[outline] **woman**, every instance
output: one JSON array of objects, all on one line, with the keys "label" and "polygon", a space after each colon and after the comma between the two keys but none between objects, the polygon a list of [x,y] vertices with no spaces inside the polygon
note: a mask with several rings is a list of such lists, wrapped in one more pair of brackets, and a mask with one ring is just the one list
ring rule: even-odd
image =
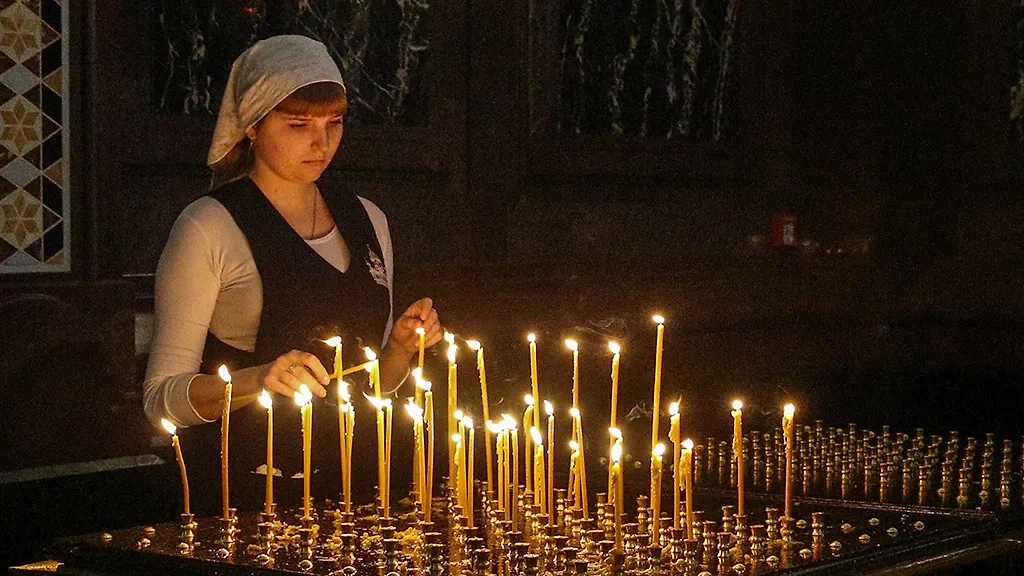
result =
[{"label": "woman", "polygon": [[[258,506],[260,492],[244,485],[255,484],[251,471],[264,461],[265,410],[253,402],[263,388],[275,395],[275,464],[287,478],[301,469],[298,414],[291,397],[303,385],[325,401],[313,409],[319,473],[320,497],[338,493],[336,392],[324,363],[334,355],[320,340],[341,335],[349,366],[362,358],[362,345],[380,348],[382,390],[387,393],[397,389],[407,377],[409,362],[418,349],[417,328],[425,328],[427,346],[441,339],[439,322],[429,297],[415,302],[392,323],[392,251],[386,217],[373,203],[345,191],[321,189],[316,183],[340,146],[347,103],[341,74],[322,43],[302,36],[277,36],[256,43],[233,62],[207,161],[215,174],[210,194],[188,205],[175,223],[157,269],[155,292],[156,327],[144,388],[144,405],[151,421],[167,418],[181,427],[195,426],[194,437],[182,439],[200,461],[188,463],[201,472],[217,462],[219,425],[201,425],[221,418],[224,384],[215,373],[219,364],[227,364],[233,376],[231,435],[232,503],[242,509]],[[217,493],[213,484],[195,492],[198,508],[210,511]],[[367,467],[365,475],[357,468],[354,482],[375,476]],[[376,435],[360,427],[355,433],[370,442]],[[364,410],[356,425],[372,423],[373,417]],[[362,390],[352,390],[358,409]],[[328,412],[334,406],[334,418],[316,416]]]}]

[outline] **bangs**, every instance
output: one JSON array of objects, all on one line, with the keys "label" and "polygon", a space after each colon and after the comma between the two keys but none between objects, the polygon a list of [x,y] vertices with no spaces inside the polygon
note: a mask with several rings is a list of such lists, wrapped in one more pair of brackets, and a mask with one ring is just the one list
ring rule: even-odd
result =
[{"label": "bangs", "polygon": [[275,110],[287,114],[302,116],[344,116],[347,111],[347,100],[344,87],[334,82],[317,82],[298,89],[276,106]]}]

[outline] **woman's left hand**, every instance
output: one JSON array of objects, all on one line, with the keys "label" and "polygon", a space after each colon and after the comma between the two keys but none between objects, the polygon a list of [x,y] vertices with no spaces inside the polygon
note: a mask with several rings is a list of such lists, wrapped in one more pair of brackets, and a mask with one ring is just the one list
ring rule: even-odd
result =
[{"label": "woman's left hand", "polygon": [[424,347],[430,347],[442,339],[442,329],[437,312],[433,308],[431,298],[423,298],[411,304],[394,323],[389,339],[390,343],[409,357],[418,352],[419,344],[419,336],[415,331],[421,326],[424,330]]}]

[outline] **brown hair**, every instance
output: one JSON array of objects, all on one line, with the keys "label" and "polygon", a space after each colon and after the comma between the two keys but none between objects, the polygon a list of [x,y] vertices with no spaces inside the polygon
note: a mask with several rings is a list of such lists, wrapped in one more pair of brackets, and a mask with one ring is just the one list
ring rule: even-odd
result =
[{"label": "brown hair", "polygon": [[347,111],[347,100],[345,88],[340,84],[333,82],[317,82],[297,89],[275,107],[275,110],[288,114],[317,116],[322,115],[340,115],[344,116]]}]

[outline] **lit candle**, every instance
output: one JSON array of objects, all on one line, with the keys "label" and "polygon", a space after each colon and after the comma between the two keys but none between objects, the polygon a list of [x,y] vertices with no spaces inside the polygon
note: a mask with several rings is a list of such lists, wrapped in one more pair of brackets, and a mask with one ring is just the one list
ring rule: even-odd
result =
[{"label": "lit candle", "polygon": [[265,513],[269,514],[273,512],[273,481],[274,475],[273,452],[273,405],[272,398],[266,390],[263,390],[259,398],[259,402],[267,411],[266,469],[265,490]]},{"label": "lit candle", "polygon": [[569,411],[574,421],[575,432],[579,448],[579,455],[577,461],[577,474],[580,478],[581,490],[580,500],[578,504],[583,510],[584,519],[589,519],[588,490],[585,449],[583,440],[582,427],[581,412],[578,408],[574,407]]},{"label": "lit candle", "polygon": [[465,511],[464,498],[464,493],[462,484],[462,465],[463,453],[462,435],[458,433],[451,434],[451,440],[454,447],[453,472],[450,482],[456,496],[455,503]]},{"label": "lit candle", "polygon": [[385,416],[385,472],[384,476],[385,496],[384,504],[385,517],[390,517],[390,491],[392,443],[393,433],[393,409],[392,400],[389,398],[383,401]]},{"label": "lit candle", "polygon": [[376,354],[370,347],[364,347],[364,352],[367,358],[367,363],[365,363],[364,368],[369,374],[370,383],[373,388],[375,397],[380,398],[382,397],[380,383],[379,362]]},{"label": "lit candle", "polygon": [[548,444],[547,467],[547,478],[546,482],[547,494],[547,505],[549,509],[549,525],[555,526],[554,477],[554,457],[555,453],[554,416],[554,410],[553,405],[545,399],[544,403],[545,409],[548,418]]},{"label": "lit candle", "polygon": [[[531,372],[531,383],[533,396],[536,402],[540,402],[537,361],[536,335],[531,333],[528,336],[530,354]],[[534,412],[534,420],[530,425],[540,428],[540,416],[539,412]]]},{"label": "lit candle", "polygon": [[447,433],[449,440],[449,469],[448,474],[450,482],[455,483],[453,475],[455,472],[455,444],[452,438],[457,430],[457,422],[455,416],[458,398],[457,389],[457,365],[456,361],[457,347],[454,343],[454,334],[449,333],[445,333],[445,339],[449,344],[447,353],[448,361],[447,421],[448,427]]},{"label": "lit candle", "polygon": [[785,504],[784,509],[785,517],[792,518],[792,473],[793,455],[795,435],[795,407],[792,403],[784,406],[784,412],[782,422],[786,447],[785,482]]},{"label": "lit candle", "polygon": [[657,325],[657,337],[655,367],[652,428],[652,450],[656,447],[659,442],[660,404],[662,375],[664,332],[664,328],[665,318],[659,315],[654,315],[653,320]]},{"label": "lit candle", "polygon": [[181,449],[179,440],[176,434],[176,426],[166,419],[161,419],[161,423],[167,432],[171,434],[172,445],[175,451],[176,458],[178,463],[183,490],[183,498],[184,514],[190,515],[190,494],[186,468]]},{"label": "lit candle", "polygon": [[346,427],[345,466],[346,475],[344,479],[345,501],[345,512],[351,512],[352,506],[351,499],[352,491],[351,487],[352,481],[352,461],[354,434],[354,423],[356,416],[356,412],[346,385],[342,398],[345,402],[347,406],[346,415]]},{"label": "lit candle", "polygon": [[688,438],[682,442],[683,465],[685,477],[686,503],[686,533],[688,539],[694,539],[696,535],[694,531],[693,500],[693,450],[694,444],[692,440]]},{"label": "lit candle", "polygon": [[573,508],[580,508],[581,494],[582,491],[580,478],[578,472],[579,448],[579,443],[575,440],[570,440],[569,444],[570,450],[570,462],[568,492],[572,498],[573,502]]},{"label": "lit candle", "polygon": [[218,374],[225,382],[223,401],[221,431],[221,455],[222,489],[222,513],[225,520],[229,518],[229,494],[230,490],[229,473],[229,425],[232,397],[232,380],[231,375],[225,365],[221,365],[218,370]]},{"label": "lit candle", "polygon": [[312,393],[304,383],[298,391],[294,393],[294,401],[300,408],[302,427],[303,449],[303,502],[304,518],[311,518],[311,501],[310,490],[311,470],[312,406]]},{"label": "lit candle", "polygon": [[680,500],[681,482],[681,475],[683,468],[681,464],[679,417],[679,406],[678,402],[673,402],[670,406],[669,410],[670,416],[670,430],[669,434],[673,447],[673,528],[677,530],[680,526],[681,506]]},{"label": "lit candle", "polygon": [[343,370],[342,365],[342,339],[340,336],[336,336],[324,341],[325,344],[335,349],[334,366],[334,372],[329,377],[338,379],[340,384]]},{"label": "lit candle", "polygon": [[612,482],[609,493],[614,495],[614,525],[615,549],[622,551],[622,520],[624,504],[624,488],[623,468],[621,462],[623,449],[621,432],[615,428],[610,429],[613,440],[611,451],[611,467],[610,467]]},{"label": "lit candle", "polygon": [[468,520],[468,528],[473,529],[474,503],[474,473],[475,439],[474,422],[471,417],[466,416],[463,420],[465,428],[468,434],[468,444],[466,452],[466,467],[467,471],[466,475],[467,481],[465,486],[466,498],[466,513]]},{"label": "lit candle", "polygon": [[518,508],[519,469],[518,436],[517,425],[514,419],[510,415],[504,414],[505,422],[511,436],[510,441],[512,449],[512,476],[510,488],[510,504],[509,504],[511,519],[516,523]]},{"label": "lit candle", "polygon": [[[617,428],[617,411],[620,357],[621,347],[615,342],[609,342],[608,347],[613,354],[611,369],[611,400],[610,421],[609,428]],[[612,487],[611,469],[609,467],[608,491],[609,499],[613,498]]]},{"label": "lit candle", "polygon": [[738,497],[737,508],[737,514],[741,515],[745,515],[744,486],[744,465],[743,452],[742,411],[743,403],[739,400],[735,400],[732,405],[732,415],[734,419],[734,457],[737,463],[737,493]]},{"label": "lit candle", "polygon": [[662,477],[662,462],[665,451],[665,444],[658,444],[652,451],[652,483],[653,489],[651,495],[651,504],[653,512],[651,513],[652,537],[651,542],[656,546],[660,546],[661,485]]},{"label": "lit candle", "polygon": [[541,513],[547,512],[546,493],[544,485],[545,472],[544,470],[545,462],[543,442],[540,430],[536,427],[531,427],[531,440],[535,446],[534,451],[535,455],[532,464],[534,470],[536,482],[535,487],[536,496],[535,501],[539,506]]},{"label": "lit candle", "polygon": [[385,509],[388,509],[387,498],[386,473],[386,443],[385,420],[384,403],[382,399],[374,397],[367,397],[368,401],[373,405],[376,410],[378,459],[378,492],[380,500],[380,506]]},{"label": "lit candle", "polygon": [[[490,422],[489,403],[487,390],[486,373],[483,348],[480,342],[475,340],[470,340],[466,343],[471,349],[477,352],[477,367],[479,376],[481,391],[481,401],[483,418],[485,422]],[[489,426],[484,428],[485,438],[485,450],[487,470],[487,490],[488,494],[494,494],[493,475],[492,446],[492,433]]]},{"label": "lit candle", "polygon": [[491,421],[486,421],[485,425],[489,434],[494,435],[496,456],[495,460],[496,468],[495,472],[496,484],[495,496],[497,500],[499,510],[503,510],[503,504],[504,500],[502,492],[504,486],[503,479],[503,462],[502,458],[503,442],[503,430],[501,426]]},{"label": "lit candle", "polygon": [[579,344],[575,341],[568,338],[565,342],[566,346],[572,351],[573,361],[573,373],[572,402],[572,406],[578,406],[579,400]]},{"label": "lit candle", "polygon": [[419,496],[421,507],[421,511],[425,516],[426,494],[424,485],[425,481],[424,461],[425,445],[423,435],[423,409],[416,405],[414,398],[409,398],[408,402],[405,406],[407,412],[413,420],[414,448],[413,461],[413,477],[414,489]]},{"label": "lit candle", "polygon": [[[526,492],[531,493],[535,491],[534,482],[534,471],[532,456],[532,442],[528,441],[530,439],[524,438],[525,459],[524,464],[526,467]],[[524,412],[522,426],[523,424],[524,433],[528,434],[533,425],[534,420],[533,415],[535,409],[534,405],[535,403],[534,396],[527,394],[523,397],[526,405]]]},{"label": "lit candle", "polygon": [[349,436],[351,432],[349,422],[351,408],[350,401],[350,395],[348,391],[348,384],[339,376],[338,383],[338,390],[339,400],[338,407],[340,448],[341,494],[346,512],[350,512],[350,465],[351,459],[349,453],[352,444]]},{"label": "lit candle", "polygon": [[432,383],[428,381],[422,381],[419,386],[424,390],[424,401],[425,423],[427,434],[426,473],[425,481],[426,499],[424,503],[425,508],[424,521],[430,521],[432,506],[432,495],[434,472],[435,440],[435,428]]}]

